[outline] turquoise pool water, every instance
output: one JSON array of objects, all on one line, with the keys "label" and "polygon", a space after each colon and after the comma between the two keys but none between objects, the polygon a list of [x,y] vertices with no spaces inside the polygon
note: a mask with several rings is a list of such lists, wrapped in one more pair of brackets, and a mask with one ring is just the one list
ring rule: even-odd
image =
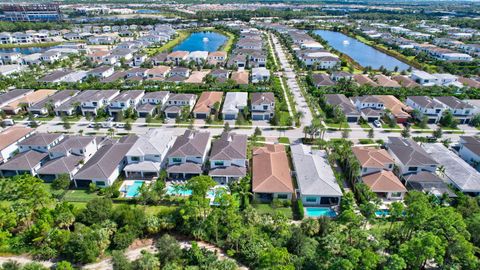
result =
[{"label": "turquoise pool water", "polygon": [[177,189],[173,186],[167,186],[166,194],[168,195],[183,196],[188,196],[192,195],[192,190],[185,189],[181,189],[175,190]]},{"label": "turquoise pool water", "polygon": [[307,217],[316,218],[324,216],[331,217],[336,217],[336,212],[331,209],[327,207],[305,207],[304,210],[305,210],[305,214]]},{"label": "turquoise pool water", "polygon": [[376,216],[381,217],[385,217],[390,215],[389,210],[387,209],[381,209],[379,210],[378,210],[375,212]]},{"label": "turquoise pool water", "polygon": [[182,42],[178,45],[173,48],[173,51],[190,51],[188,52],[197,51],[206,51],[211,52],[216,51],[227,41],[227,37],[221,34],[214,32],[194,32]]},{"label": "turquoise pool water", "polygon": [[136,181],[132,184],[134,185],[129,186],[128,188],[125,196],[129,198],[133,197],[137,197],[139,194],[139,190],[143,184],[145,182],[141,181]]}]

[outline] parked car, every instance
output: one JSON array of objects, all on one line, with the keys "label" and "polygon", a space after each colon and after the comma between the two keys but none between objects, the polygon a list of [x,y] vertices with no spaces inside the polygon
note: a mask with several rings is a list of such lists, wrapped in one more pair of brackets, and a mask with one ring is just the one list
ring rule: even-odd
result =
[{"label": "parked car", "polygon": [[116,126],[118,128],[125,128],[125,124],[123,123],[117,123]]},{"label": "parked car", "polygon": [[4,127],[9,126],[13,126],[15,123],[16,122],[12,119],[4,119],[2,122],[2,126]]},{"label": "parked car", "polygon": [[101,125],[102,128],[111,128],[115,126],[114,123],[110,122],[103,122]]},{"label": "parked car", "polygon": [[375,120],[373,123],[374,126],[378,128],[381,128],[381,124],[379,120]]}]

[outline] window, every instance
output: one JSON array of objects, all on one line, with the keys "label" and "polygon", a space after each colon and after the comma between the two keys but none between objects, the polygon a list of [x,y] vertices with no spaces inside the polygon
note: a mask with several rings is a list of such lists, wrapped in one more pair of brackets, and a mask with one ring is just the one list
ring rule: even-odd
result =
[{"label": "window", "polygon": [[105,186],[105,182],[103,181],[99,181],[95,182],[97,186]]},{"label": "window", "polygon": [[183,162],[182,161],[182,159],[180,158],[172,158],[172,162],[177,163]]},{"label": "window", "polygon": [[398,198],[402,196],[402,193],[400,192],[392,192],[391,194],[391,198],[392,197]]},{"label": "window", "polygon": [[408,171],[417,171],[417,167],[410,167],[409,166]]},{"label": "window", "polygon": [[263,108],[263,110],[267,110],[268,109],[268,105],[264,105]]},{"label": "window", "polygon": [[286,194],[278,194],[277,197],[279,199],[288,199],[288,195]]},{"label": "window", "polygon": [[215,161],[214,164],[216,166],[223,166],[224,164],[224,162],[222,161]]},{"label": "window", "polygon": [[317,201],[316,197],[306,197],[306,202],[315,203]]},{"label": "window", "polygon": [[141,159],[138,157],[134,156],[130,158],[132,159],[130,160],[134,161],[138,161]]}]

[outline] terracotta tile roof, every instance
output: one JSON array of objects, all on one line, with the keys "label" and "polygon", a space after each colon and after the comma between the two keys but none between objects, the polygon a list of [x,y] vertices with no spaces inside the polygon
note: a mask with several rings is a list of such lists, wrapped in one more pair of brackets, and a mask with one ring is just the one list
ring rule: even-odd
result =
[{"label": "terracotta tile roof", "polygon": [[14,126],[4,130],[4,131],[0,133],[0,150],[2,150],[21,139],[22,138],[35,131],[33,130],[35,129],[18,126]]},{"label": "terracotta tile roof", "polygon": [[56,92],[56,90],[44,89],[40,89],[23,97],[8,104],[2,109],[7,110],[13,110],[17,109],[20,104],[25,104],[23,103],[29,104],[33,104],[38,102],[52,95]]},{"label": "terracotta tile roof", "polygon": [[253,192],[258,193],[292,193],[294,192],[288,158],[283,145],[266,145],[266,146],[254,149],[253,154],[253,167],[252,169],[253,173],[252,180]]},{"label": "terracotta tile roof", "polygon": [[397,177],[390,171],[382,170],[382,171],[368,175],[362,177],[362,181],[374,192],[406,192],[407,190]]},{"label": "terracotta tile roof", "polygon": [[373,86],[375,87],[379,85],[371,79],[366,75],[362,74],[356,74],[354,75],[353,76],[354,80],[360,85],[368,85]]},{"label": "terracotta tile roof", "polygon": [[408,112],[409,112],[413,111],[413,109],[400,101],[395,96],[391,95],[377,95],[375,96],[383,102],[386,109],[389,109],[396,119],[397,118],[409,118],[410,116]]},{"label": "terracotta tile roof", "polygon": [[249,80],[249,76],[248,71],[235,71],[237,72],[232,72],[231,79],[235,81],[238,84],[248,84]]},{"label": "terracotta tile roof", "polygon": [[387,151],[383,149],[379,149],[363,147],[352,147],[352,152],[356,157],[362,167],[373,168],[384,168],[386,164],[393,164],[394,160]]}]

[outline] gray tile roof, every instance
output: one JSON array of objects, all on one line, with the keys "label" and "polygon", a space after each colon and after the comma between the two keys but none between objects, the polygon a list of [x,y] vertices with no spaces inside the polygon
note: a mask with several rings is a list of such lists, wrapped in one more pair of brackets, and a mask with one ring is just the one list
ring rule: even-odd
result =
[{"label": "gray tile roof", "polygon": [[33,91],[33,89],[14,89],[7,92],[3,93],[0,94],[0,104],[2,104],[10,102]]},{"label": "gray tile roof", "polygon": [[297,183],[302,195],[333,196],[342,196],[342,191],[337,183],[333,171],[328,162],[326,151],[316,150],[312,151],[310,147],[302,144],[291,145],[291,152],[292,160],[296,174]]},{"label": "gray tile roof", "polygon": [[438,162],[434,159],[419,145],[411,139],[406,139],[398,137],[388,137],[389,141],[387,144],[387,148],[406,166],[412,166],[414,167],[430,165],[438,165]]},{"label": "gray tile roof", "polygon": [[123,101],[125,102],[131,99],[135,99],[144,94],[144,90],[127,90],[122,92],[111,101],[114,102]]},{"label": "gray tile roof", "polygon": [[75,179],[105,179],[112,175],[122,161],[125,157],[126,153],[130,150],[137,138],[137,136],[128,136],[122,138],[117,142],[111,144],[107,144],[98,150],[87,162],[74,176]]},{"label": "gray tile roof", "polygon": [[443,96],[442,97],[438,97],[434,98],[438,101],[439,101],[444,104],[451,109],[455,110],[456,109],[473,109],[474,107],[466,102],[462,101],[457,98],[453,96]]},{"label": "gray tile roof", "polygon": [[68,136],[61,141],[61,142],[50,149],[49,152],[58,152],[67,153],[71,151],[73,149],[82,149],[84,148],[95,140],[96,138],[92,136]]},{"label": "gray tile roof", "polygon": [[144,135],[142,134],[138,135],[138,138],[133,145],[133,147],[125,154],[128,156],[135,156],[156,155],[160,155],[164,153],[170,143],[174,138],[173,134],[168,131],[162,131],[159,129],[151,129],[148,133]]},{"label": "gray tile roof", "polygon": [[422,145],[423,149],[425,149],[426,153],[441,164],[445,169],[445,177],[450,181],[458,188],[463,192],[480,192],[480,173],[474,168],[454,153],[448,149],[441,143],[427,143]]},{"label": "gray tile roof", "polygon": [[62,134],[52,133],[35,133],[35,134],[27,138],[18,144],[20,146],[46,146],[63,136]]},{"label": "gray tile roof", "polygon": [[146,92],[142,99],[157,99],[161,100],[165,98],[165,97],[169,95],[169,92],[167,91],[157,91],[153,92]]},{"label": "gray tile roof", "polygon": [[168,153],[167,157],[185,157],[194,156],[198,157],[202,156],[206,150],[208,146],[210,136],[210,132],[202,132],[191,130],[186,130],[184,134],[180,136],[178,136],[174,144]]},{"label": "gray tile roof", "polygon": [[480,139],[476,137],[472,136],[460,136],[462,146],[468,149],[475,154],[480,156]]},{"label": "gray tile roof", "polygon": [[213,141],[210,155],[210,160],[231,160],[246,159],[247,155],[246,156],[247,146],[247,136],[245,135],[236,134],[232,132],[233,133],[222,133],[221,137],[217,140]]},{"label": "gray tile roof", "polygon": [[423,108],[433,108],[431,109],[438,108],[442,108],[444,107],[443,104],[429,97],[425,96],[408,96],[407,98],[411,100],[415,103]]},{"label": "gray tile roof", "polygon": [[258,105],[262,104],[275,102],[274,94],[271,92],[254,92],[256,93],[252,93],[251,100],[251,104],[254,105]]},{"label": "gray tile roof", "polygon": [[62,102],[73,97],[77,95],[80,91],[76,90],[60,90],[62,91],[58,91],[54,94],[36,103],[29,107],[29,110],[39,110],[46,107],[47,104],[50,103]]},{"label": "gray tile roof", "polygon": [[40,163],[49,156],[48,155],[47,153],[42,153],[32,150],[15,155],[12,159],[11,159],[7,162],[1,165],[0,166],[0,170],[30,170]]},{"label": "gray tile roof", "polygon": [[71,156],[66,156],[54,159],[47,162],[36,172],[39,174],[53,174],[57,175],[62,174],[70,174],[80,163],[83,159],[83,157],[81,156],[69,155]]},{"label": "gray tile roof", "polygon": [[360,114],[356,109],[355,107],[345,95],[341,94],[326,94],[325,96],[324,94],[327,103],[333,106],[337,106],[343,111],[345,115],[355,115],[359,116]]}]

